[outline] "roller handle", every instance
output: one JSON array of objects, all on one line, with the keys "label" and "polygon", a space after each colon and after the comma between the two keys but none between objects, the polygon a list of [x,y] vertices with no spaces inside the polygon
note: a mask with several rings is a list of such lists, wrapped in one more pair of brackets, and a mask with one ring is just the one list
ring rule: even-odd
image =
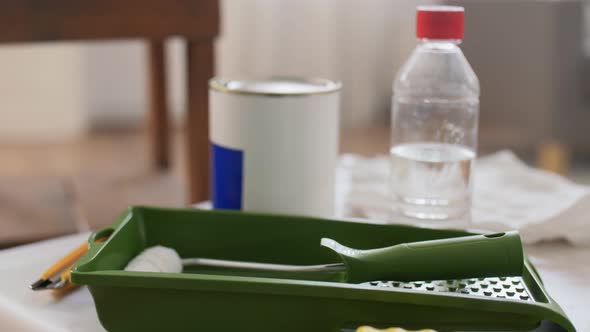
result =
[{"label": "roller handle", "polygon": [[524,267],[523,250],[519,234],[515,232],[508,232],[485,235],[478,235],[394,245],[390,247],[368,250],[359,250],[345,247],[330,239],[322,239],[322,245],[332,249],[339,254],[347,268],[347,282],[356,283],[377,280],[411,281],[416,280],[438,280],[487,277],[516,276],[521,275]]}]

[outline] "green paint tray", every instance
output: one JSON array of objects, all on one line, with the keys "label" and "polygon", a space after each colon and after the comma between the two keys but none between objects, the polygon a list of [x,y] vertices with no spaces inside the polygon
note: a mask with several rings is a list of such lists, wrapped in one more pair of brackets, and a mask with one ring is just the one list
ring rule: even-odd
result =
[{"label": "green paint tray", "polygon": [[[378,327],[399,326],[409,329],[430,328],[440,331],[530,331],[548,319],[567,331],[576,331],[556,302],[545,292],[540,278],[531,263],[526,261],[522,276],[477,279],[400,282],[393,280],[380,280],[360,284],[220,275],[212,271],[187,271],[183,273],[158,273],[130,272],[122,270],[129,261],[147,247],[161,245],[174,248],[181,256],[294,265],[308,265],[338,263],[340,259],[335,253],[319,245],[321,237],[333,238],[348,246],[361,249],[379,248],[401,243],[457,237],[472,234],[460,231],[426,229],[407,226],[374,224],[350,220],[334,220],[236,212],[134,207],[129,209],[112,226],[93,233],[89,241],[90,249],[73,269],[71,278],[74,283],[87,285],[93,297],[101,324],[109,331],[226,331],[289,332],[339,331],[365,325]],[[107,242],[100,243],[95,240],[109,235]]]}]

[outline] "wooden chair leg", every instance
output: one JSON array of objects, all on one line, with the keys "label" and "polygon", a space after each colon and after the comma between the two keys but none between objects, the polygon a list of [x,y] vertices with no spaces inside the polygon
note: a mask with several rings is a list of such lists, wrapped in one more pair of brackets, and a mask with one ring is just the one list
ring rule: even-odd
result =
[{"label": "wooden chair leg", "polygon": [[155,168],[160,170],[169,168],[169,126],[167,106],[166,76],[165,51],[165,44],[163,40],[150,40],[148,43],[148,62],[149,106],[148,127],[152,161]]},{"label": "wooden chair leg", "polygon": [[209,199],[209,133],[208,110],[208,81],[214,74],[214,51],[213,38],[203,40],[188,40],[187,45],[187,97],[188,101],[186,125],[186,144],[188,155],[187,159],[188,187],[188,200],[190,204]]},{"label": "wooden chair leg", "polygon": [[569,150],[566,146],[559,142],[553,141],[547,142],[540,145],[537,150],[537,167],[559,174],[564,175],[568,173],[570,165],[570,157]]}]

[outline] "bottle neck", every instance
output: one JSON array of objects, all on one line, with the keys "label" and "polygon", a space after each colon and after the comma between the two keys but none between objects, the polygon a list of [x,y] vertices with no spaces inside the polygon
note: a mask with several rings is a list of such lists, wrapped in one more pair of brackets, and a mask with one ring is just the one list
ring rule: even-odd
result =
[{"label": "bottle neck", "polygon": [[418,41],[421,44],[431,43],[444,44],[451,44],[458,45],[462,43],[462,40],[460,39],[435,39],[423,38],[419,38]]},{"label": "bottle neck", "polygon": [[463,41],[459,39],[434,39],[422,38],[418,40],[418,47],[422,49],[428,49],[444,51],[450,51],[459,49],[458,45]]}]

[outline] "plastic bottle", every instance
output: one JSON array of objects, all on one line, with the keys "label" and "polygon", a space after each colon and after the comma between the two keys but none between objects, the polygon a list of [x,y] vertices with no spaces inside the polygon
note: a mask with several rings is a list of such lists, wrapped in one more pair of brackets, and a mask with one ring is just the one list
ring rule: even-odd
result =
[{"label": "plastic bottle", "polygon": [[470,216],[472,181],[472,166],[476,154],[479,107],[479,85],[477,77],[458,46],[463,38],[463,26],[464,8],[452,6],[418,6],[416,18],[416,35],[420,42],[399,72],[393,86],[391,153],[391,187],[393,203],[393,222],[407,222],[438,227],[463,226]]}]

